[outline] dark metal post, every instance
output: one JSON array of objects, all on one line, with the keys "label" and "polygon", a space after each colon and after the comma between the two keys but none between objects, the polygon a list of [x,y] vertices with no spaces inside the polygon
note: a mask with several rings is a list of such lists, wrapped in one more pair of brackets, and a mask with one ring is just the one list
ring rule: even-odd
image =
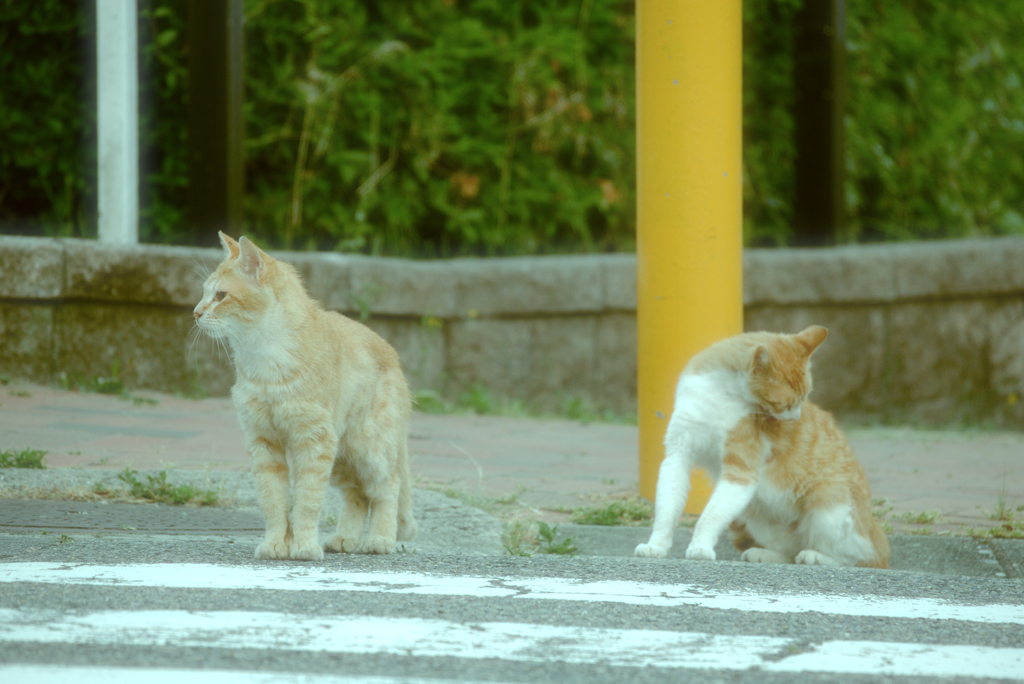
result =
[{"label": "dark metal post", "polygon": [[189,47],[189,201],[188,216],[196,230],[199,244],[216,245],[218,229],[237,237],[241,229],[243,184],[243,115],[242,104],[243,82],[243,0],[188,0]]},{"label": "dark metal post", "polygon": [[844,222],[844,124],[846,83],[845,52],[845,0],[805,0],[796,18],[795,43],[795,144],[796,150],[794,244],[802,246],[816,246],[834,244]]}]

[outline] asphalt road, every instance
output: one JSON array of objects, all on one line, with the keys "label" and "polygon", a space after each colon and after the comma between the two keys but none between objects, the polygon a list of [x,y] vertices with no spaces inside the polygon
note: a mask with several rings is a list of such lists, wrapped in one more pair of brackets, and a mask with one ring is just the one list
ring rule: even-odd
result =
[{"label": "asphalt road", "polygon": [[0,534],[0,682],[155,682],[365,682],[373,684],[459,682],[617,683],[690,680],[706,682],[1024,681],[1024,580],[944,576],[907,572],[617,558],[483,556],[407,553],[383,557],[331,555],[322,563],[265,562],[252,559],[253,536],[123,535],[77,535],[73,542],[56,534]]}]

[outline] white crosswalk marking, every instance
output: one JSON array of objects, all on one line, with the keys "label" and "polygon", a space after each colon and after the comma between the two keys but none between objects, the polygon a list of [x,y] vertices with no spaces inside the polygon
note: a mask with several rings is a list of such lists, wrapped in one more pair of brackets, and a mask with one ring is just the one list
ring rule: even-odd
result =
[{"label": "white crosswalk marking", "polygon": [[757,667],[770,672],[880,673],[908,676],[996,677],[1024,670],[1024,649],[925,645],[877,642],[826,642],[805,653],[791,653],[800,646],[792,639],[750,636],[732,636],[649,630],[618,630],[511,623],[482,623],[460,624],[439,620],[345,617],[304,617],[262,612],[108,611],[84,615],[34,614],[0,609],[0,640],[56,644],[111,644],[123,646],[151,646],[171,643],[182,647],[270,649],[355,654],[380,654],[430,658],[445,657],[543,663],[595,663],[608,666],[678,669],[744,670]]},{"label": "white crosswalk marking", "polygon": [[[653,668],[664,673],[689,670],[791,674],[867,675],[896,677],[999,678],[1024,673],[1024,648],[837,638],[835,634],[817,639],[646,628],[611,628],[524,621],[295,613],[272,610],[185,610],[173,608],[124,610],[101,607],[80,610],[25,608],[15,602],[0,610],[0,654],[25,644],[57,649],[105,647],[127,652],[143,648],[201,649],[205,652],[265,652],[469,662],[489,661],[544,666],[569,664],[618,668]],[[457,597],[519,605],[632,606],[673,614],[680,609],[767,616],[807,612],[873,620],[928,621],[1017,631],[1024,622],[1024,608],[1015,604],[974,605],[935,599],[717,591],[690,583],[658,584],[633,581],[584,581],[554,577],[456,576],[409,572],[342,572],[309,565],[248,567],[207,564],[124,564],[12,563],[0,566],[0,587],[104,587],[106,591],[184,590],[213,591],[257,590],[266,594],[346,596],[345,604],[360,595],[380,595],[382,600],[401,601],[404,595],[421,599]],[[47,666],[8,663],[0,665],[0,681],[103,683],[188,681],[192,684],[222,684],[328,684],[339,681],[361,684],[434,684],[444,680],[409,677],[344,677],[217,670],[192,671],[163,668]]]},{"label": "white crosswalk marking", "polygon": [[[343,682],[347,684],[444,684],[443,680],[413,677],[407,678],[369,676],[365,677],[251,672],[216,670],[203,671],[179,669],[111,667],[72,667],[28,665],[0,666],[0,681],[39,684],[138,684],[181,684],[186,681],[190,684],[337,684]],[[502,682],[477,682],[460,680],[459,684],[502,684]]]},{"label": "white crosswalk marking", "polygon": [[266,589],[280,591],[351,591],[427,595],[468,596],[486,598],[510,597],[534,600],[566,600],[668,607],[687,605],[726,610],[778,613],[826,612],[833,615],[919,619],[962,620],[972,622],[1024,625],[1024,605],[1003,604],[965,605],[943,600],[864,597],[824,597],[820,595],[763,593],[729,591],[711,594],[704,588],[683,583],[664,585],[626,581],[585,582],[555,578],[449,577],[415,573],[368,572],[360,573],[330,571],[315,567],[281,568],[246,568],[199,564],[145,564],[116,566],[76,565],[53,563],[20,563],[0,567],[0,583],[21,582],[202,589]]}]

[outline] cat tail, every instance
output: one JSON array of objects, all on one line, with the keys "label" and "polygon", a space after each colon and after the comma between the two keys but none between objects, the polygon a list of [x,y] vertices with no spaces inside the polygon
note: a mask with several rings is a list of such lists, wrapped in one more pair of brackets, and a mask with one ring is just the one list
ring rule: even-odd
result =
[{"label": "cat tail", "polygon": [[407,444],[401,446],[402,453],[399,460],[399,469],[400,485],[398,507],[398,517],[397,540],[402,541],[410,541],[417,535],[418,525],[413,516],[412,493],[412,480],[409,465]]}]

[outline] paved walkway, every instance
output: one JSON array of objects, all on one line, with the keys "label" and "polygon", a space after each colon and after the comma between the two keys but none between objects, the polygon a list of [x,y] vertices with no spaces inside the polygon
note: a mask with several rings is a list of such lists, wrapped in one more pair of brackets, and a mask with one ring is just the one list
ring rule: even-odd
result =
[{"label": "paved walkway", "polygon": [[[568,518],[556,510],[594,504],[637,494],[637,429],[632,426],[576,423],[570,421],[414,413],[410,438],[413,472],[421,484],[438,483],[455,485],[471,495],[496,497],[519,493],[518,501],[534,510],[543,519],[558,522]],[[149,393],[140,394],[156,403],[137,404],[117,397],[71,392],[36,385],[12,384],[0,388],[0,450],[42,449],[48,452],[44,462],[48,468],[115,469],[162,469],[246,471],[247,463],[240,430],[229,398],[193,400]],[[935,512],[942,516],[928,525],[932,533],[954,534],[998,524],[987,515],[1001,504],[1012,509],[1024,504],[1024,434],[991,432],[932,432],[901,429],[851,430],[851,441],[868,474],[875,499],[885,499],[896,532],[921,529],[922,525],[902,523],[900,516]]]}]

